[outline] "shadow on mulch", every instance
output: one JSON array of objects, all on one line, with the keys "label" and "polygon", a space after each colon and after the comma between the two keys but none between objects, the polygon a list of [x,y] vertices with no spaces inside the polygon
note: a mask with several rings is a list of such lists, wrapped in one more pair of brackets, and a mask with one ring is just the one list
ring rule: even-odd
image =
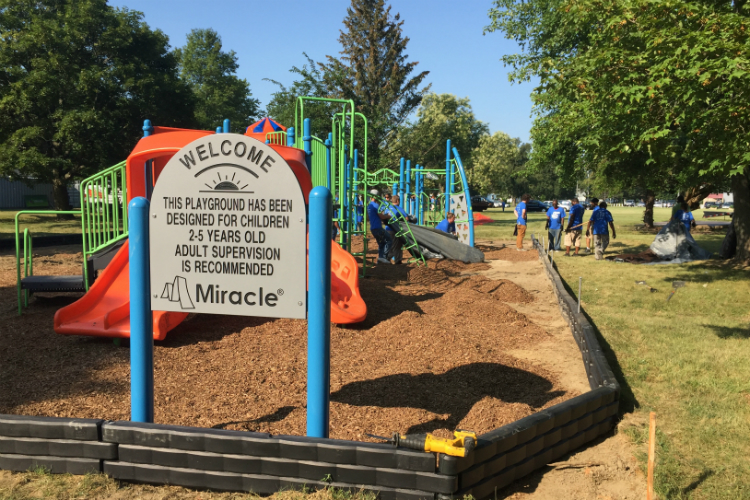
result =
[{"label": "shadow on mulch", "polygon": [[[404,373],[346,384],[339,390],[331,394],[331,401],[357,406],[394,407],[403,407],[423,409],[433,413],[450,415],[445,418],[438,418],[410,427],[406,433],[422,433],[444,428],[455,429],[471,410],[475,404],[487,396],[508,403],[522,403],[536,409],[544,406],[547,402],[564,394],[564,391],[551,391],[553,384],[547,379],[524,370],[497,363],[470,363],[449,370],[441,374],[423,373],[415,375]],[[416,357],[422,353],[414,353]]]},{"label": "shadow on mulch", "polygon": [[225,429],[231,425],[240,425],[249,426],[253,424],[272,423],[281,421],[288,417],[298,406],[284,406],[270,414],[262,416],[256,419],[239,421],[224,422],[211,427],[215,429]]},{"label": "shadow on mulch", "polygon": [[257,327],[276,320],[276,318],[271,318],[247,316],[219,315],[196,314],[190,316],[167,335],[163,341],[154,344],[167,349],[188,346],[199,343],[205,343],[219,341],[225,337],[242,331],[243,329]]}]

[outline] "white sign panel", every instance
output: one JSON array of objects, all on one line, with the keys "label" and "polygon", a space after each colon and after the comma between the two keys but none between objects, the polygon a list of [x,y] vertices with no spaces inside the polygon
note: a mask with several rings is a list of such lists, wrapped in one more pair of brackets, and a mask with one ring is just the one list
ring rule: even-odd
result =
[{"label": "white sign panel", "polygon": [[469,238],[470,234],[468,219],[468,204],[464,194],[455,194],[451,196],[451,208],[455,215],[456,233],[460,242],[464,243],[468,245],[470,240]]},{"label": "white sign panel", "polygon": [[306,318],[306,214],[304,198],[293,171],[275,150],[255,139],[237,134],[216,134],[193,141],[172,157],[159,176],[151,200],[150,237],[151,305],[154,310],[284,318]]}]

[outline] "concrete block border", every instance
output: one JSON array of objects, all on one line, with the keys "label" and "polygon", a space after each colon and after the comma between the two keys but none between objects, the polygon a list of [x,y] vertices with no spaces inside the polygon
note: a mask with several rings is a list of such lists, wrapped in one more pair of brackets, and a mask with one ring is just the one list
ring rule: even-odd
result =
[{"label": "concrete block border", "polygon": [[617,419],[620,388],[598,342],[593,328],[584,315],[577,312],[577,302],[568,293],[539,243],[532,234],[532,240],[552,284],[562,312],[580,349],[591,391],[479,436],[476,449],[466,458],[453,457],[393,448],[389,445],[295,436],[277,436],[261,433],[100,420],[0,415],[0,469],[22,471],[41,466],[54,473],[84,474],[91,472],[103,472],[117,479],[142,483],[178,485],[192,488],[270,494],[282,489],[331,487],[354,491],[364,490],[376,493],[382,500],[446,500],[470,494],[479,499],[489,498],[500,488],[552,462],[612,429]]}]

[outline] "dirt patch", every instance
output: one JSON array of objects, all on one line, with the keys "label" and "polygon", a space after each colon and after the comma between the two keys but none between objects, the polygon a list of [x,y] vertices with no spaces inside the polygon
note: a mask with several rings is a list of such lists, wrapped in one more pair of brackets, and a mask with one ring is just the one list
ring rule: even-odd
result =
[{"label": "dirt patch", "polygon": [[[432,432],[443,435],[458,427],[485,432],[579,394],[560,385],[555,374],[545,366],[508,354],[511,349],[529,349],[550,339],[547,332],[505,301],[531,303],[533,296],[509,280],[496,281],[478,274],[491,266],[440,260],[423,265],[381,265],[368,270],[368,277],[361,281],[361,292],[368,306],[368,319],[359,325],[332,328],[331,438],[366,440],[365,434]],[[193,315],[155,346],[155,413],[157,422],[204,427],[256,430],[278,434],[305,434],[306,323],[300,320]],[[129,419],[129,351],[105,339],[55,335],[52,329],[54,312],[78,296],[42,295],[33,298],[23,317],[15,315],[15,263],[11,256],[0,257],[0,318],[4,330],[0,340],[0,385],[11,389],[0,393],[0,413],[117,419]],[[44,249],[35,260],[36,274],[73,274],[80,269],[80,254],[69,248]]]},{"label": "dirt patch", "polygon": [[518,251],[515,246],[515,242],[506,246],[498,245],[487,245],[477,244],[476,247],[484,252],[486,260],[501,260],[513,262],[528,261],[534,261],[538,259],[538,256],[536,250],[526,248],[527,251]]}]

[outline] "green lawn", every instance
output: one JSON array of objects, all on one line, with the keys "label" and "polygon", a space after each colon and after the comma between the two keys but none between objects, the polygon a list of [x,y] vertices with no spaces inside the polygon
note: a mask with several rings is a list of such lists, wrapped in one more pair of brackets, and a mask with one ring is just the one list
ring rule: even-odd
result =
[{"label": "green lawn", "polygon": [[[567,286],[577,295],[579,275],[583,277],[582,301],[585,311],[600,334],[612,365],[623,387],[622,411],[628,415],[622,427],[637,446],[645,469],[648,412],[656,411],[658,432],[656,487],[661,498],[750,498],[750,313],[750,270],[734,268],[718,259],[681,265],[638,265],[594,260],[593,256],[564,258],[556,252],[555,262]],[[611,209],[618,234],[607,253],[631,253],[646,249],[653,239],[653,232],[637,231],[643,208],[618,207]],[[476,227],[477,239],[511,239],[514,216],[496,209],[483,213],[499,221],[497,225]],[[724,231],[694,232],[698,244],[711,251],[718,251]],[[542,235],[545,216],[534,213],[529,216],[529,231]],[[687,282],[667,303],[667,298],[675,280]],[[655,220],[667,220],[670,209],[655,209]],[[644,279],[656,292],[634,283]]]},{"label": "green lawn", "polygon": [[[28,228],[33,236],[38,236],[63,233],[70,234],[77,234],[81,232],[81,221],[79,216],[74,216],[69,220],[58,220],[57,216],[53,215],[29,215],[22,215],[19,222],[19,229],[22,234],[24,228]],[[15,215],[20,210],[0,210],[0,239],[11,239],[15,238]]]}]

